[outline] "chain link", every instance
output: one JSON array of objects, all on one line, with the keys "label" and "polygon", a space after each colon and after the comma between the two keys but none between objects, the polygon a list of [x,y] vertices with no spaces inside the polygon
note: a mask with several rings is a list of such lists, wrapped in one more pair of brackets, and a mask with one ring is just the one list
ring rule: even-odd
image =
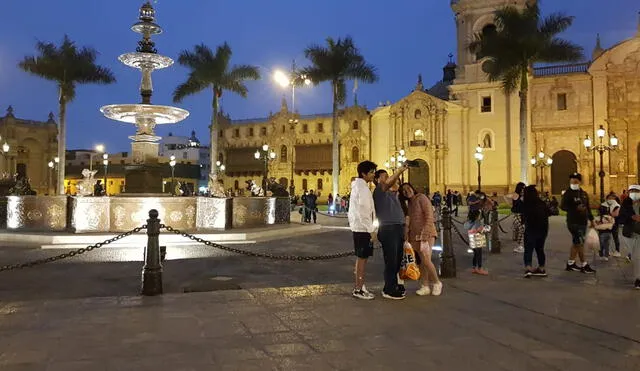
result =
[{"label": "chain link", "polygon": [[222,250],[233,253],[248,256],[275,260],[294,261],[313,261],[328,260],[353,256],[355,252],[345,252],[333,254],[316,256],[277,255],[266,253],[261,253],[248,251],[221,245],[195,236],[185,232],[172,228],[161,223],[160,228],[176,234],[185,237],[202,244]]},{"label": "chain link", "polygon": [[465,244],[466,245],[470,244],[469,243],[468,241],[455,225],[456,224],[451,224],[452,228],[454,229],[456,233]]},{"label": "chain link", "polygon": [[0,266],[0,272],[20,269],[29,268],[40,265],[77,256],[93,250],[98,249],[124,238],[141,231],[147,227],[145,224],[140,227],[134,228],[134,229],[123,233],[114,237],[98,243],[62,254],[55,256],[32,261],[30,262]]}]

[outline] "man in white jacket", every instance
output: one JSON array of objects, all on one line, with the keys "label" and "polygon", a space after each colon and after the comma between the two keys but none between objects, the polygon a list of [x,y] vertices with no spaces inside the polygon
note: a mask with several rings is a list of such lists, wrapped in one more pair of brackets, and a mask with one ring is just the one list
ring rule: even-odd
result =
[{"label": "man in white jacket", "polygon": [[373,241],[375,238],[374,229],[374,219],[375,213],[373,197],[368,185],[374,178],[377,165],[370,161],[363,161],[357,166],[358,177],[352,182],[348,215],[349,224],[352,231],[356,258],[355,269],[355,286],[352,295],[357,298],[366,300],[370,300],[374,298],[373,294],[368,292],[364,284],[366,262],[369,257],[373,255]]}]

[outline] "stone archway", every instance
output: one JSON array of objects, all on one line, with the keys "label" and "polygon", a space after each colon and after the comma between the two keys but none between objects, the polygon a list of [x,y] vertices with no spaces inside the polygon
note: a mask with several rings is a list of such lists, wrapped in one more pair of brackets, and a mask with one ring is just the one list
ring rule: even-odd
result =
[{"label": "stone archway", "polygon": [[421,165],[418,167],[409,167],[409,181],[417,191],[423,193],[428,194],[430,186],[429,167],[428,163],[424,160],[420,159],[415,160]]},{"label": "stone archway", "polygon": [[551,176],[552,194],[557,195],[561,194],[567,187],[570,174],[577,172],[577,158],[573,152],[566,150],[557,151],[552,157],[553,161],[551,168]]}]

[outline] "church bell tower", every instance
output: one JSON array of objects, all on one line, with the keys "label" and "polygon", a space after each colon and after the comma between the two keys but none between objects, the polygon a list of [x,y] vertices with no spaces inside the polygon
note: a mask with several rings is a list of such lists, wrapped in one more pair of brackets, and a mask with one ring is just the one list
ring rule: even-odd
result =
[{"label": "church bell tower", "polygon": [[486,76],[482,71],[482,65],[485,61],[469,51],[468,47],[474,36],[479,33],[495,30],[494,19],[494,14],[496,10],[506,6],[513,6],[522,10],[529,3],[535,3],[537,0],[451,0],[451,5],[455,18],[457,33],[457,64],[458,68],[457,75],[458,79],[465,83],[469,83],[486,81]]}]

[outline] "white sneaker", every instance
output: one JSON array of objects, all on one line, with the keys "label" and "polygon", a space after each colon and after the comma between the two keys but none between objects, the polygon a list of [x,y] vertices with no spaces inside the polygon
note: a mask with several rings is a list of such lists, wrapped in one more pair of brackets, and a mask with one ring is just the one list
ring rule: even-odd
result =
[{"label": "white sneaker", "polygon": [[523,253],[524,251],[524,247],[522,246],[518,246],[512,250],[516,253]]},{"label": "white sneaker", "polygon": [[615,251],[611,253],[611,256],[616,257],[621,257],[621,253],[617,251]]},{"label": "white sneaker", "polygon": [[434,284],[432,290],[432,295],[435,296],[440,296],[442,292],[443,288],[443,286],[442,282],[437,282],[439,283]]},{"label": "white sneaker", "polygon": [[352,293],[352,296],[359,299],[366,300],[370,300],[374,299],[375,296],[373,294],[366,292],[361,289],[360,290],[354,289]]},{"label": "white sneaker", "polygon": [[426,296],[431,294],[431,288],[427,285],[422,285],[416,292],[417,295],[420,296]]},{"label": "white sneaker", "polygon": [[371,292],[367,289],[365,285],[362,286],[362,291],[368,294],[374,295],[373,292]]}]

